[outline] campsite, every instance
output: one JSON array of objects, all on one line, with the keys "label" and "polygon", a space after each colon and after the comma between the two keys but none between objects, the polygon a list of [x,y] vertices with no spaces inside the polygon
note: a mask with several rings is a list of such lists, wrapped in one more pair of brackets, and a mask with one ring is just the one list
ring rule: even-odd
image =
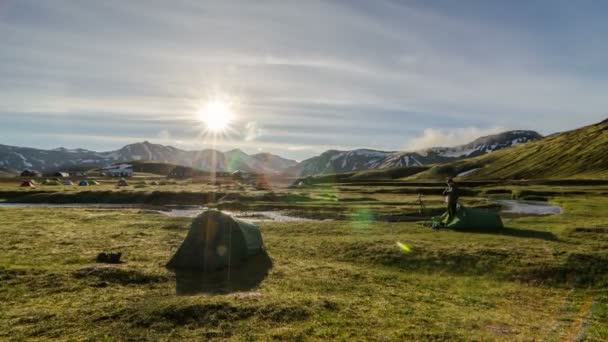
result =
[{"label": "campsite", "polygon": [[[582,331],[589,340],[601,340],[608,335],[605,323],[608,316],[606,236],[608,182],[567,181],[556,190],[555,182],[465,183],[462,206],[479,210],[498,210],[496,199],[536,200],[561,208],[561,214],[536,215],[501,212],[503,228],[495,230],[432,229],[424,222],[443,211],[442,182],[396,181],[361,184],[326,182],[308,186],[261,191],[236,185],[215,186],[177,180],[150,187],[119,187],[116,179],[99,179],[99,187],[20,188],[18,181],[2,181],[0,195],[15,207],[0,205],[1,297],[6,309],[0,319],[5,338],[54,338],[77,339],[83,336],[94,339],[190,339],[202,336],[211,339],[412,339],[474,339],[513,340],[540,337],[557,340],[573,338]],[[210,274],[175,272],[165,267],[188,236],[193,218],[168,215],[172,210],[190,209],[201,213],[204,206],[241,214],[245,222],[261,212],[282,212],[291,220],[252,219],[261,232],[265,256],[243,268],[236,265]],[[95,264],[96,255],[102,251],[119,251],[123,255],[120,264]],[[397,246],[398,241],[410,247],[407,253]],[[102,203],[118,203],[118,207],[104,208]],[[421,216],[420,192],[425,211]],[[39,206],[27,206],[40,198]]]},{"label": "campsite", "polygon": [[359,0],[355,1],[147,0],[0,0],[0,311],[0,341],[525,341],[608,342],[608,1]]}]

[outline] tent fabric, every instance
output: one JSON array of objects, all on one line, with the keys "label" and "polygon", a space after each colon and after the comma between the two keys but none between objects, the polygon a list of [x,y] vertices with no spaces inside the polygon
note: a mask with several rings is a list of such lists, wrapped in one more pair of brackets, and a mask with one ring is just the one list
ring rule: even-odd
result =
[{"label": "tent fabric", "polygon": [[64,185],[68,185],[69,186],[74,185],[74,184],[71,180],[67,180],[63,182]]},{"label": "tent fabric", "polygon": [[168,269],[183,269],[203,271],[216,271],[231,266],[241,264],[251,257],[263,251],[263,240],[259,229],[256,225],[235,218],[216,210],[207,210],[193,220],[189,231],[184,241],[167,265]]},{"label": "tent fabric", "polygon": [[122,179],[118,181],[117,185],[120,186],[127,186],[129,185],[127,181],[123,179]]},{"label": "tent fabric", "polygon": [[93,179],[94,180],[88,180],[89,185],[99,185],[99,182]]},{"label": "tent fabric", "polygon": [[34,187],[34,183],[33,185],[32,181],[23,181],[20,186],[21,187]]},{"label": "tent fabric", "polygon": [[500,216],[497,211],[493,210],[476,208],[467,208],[461,206],[457,211],[456,216],[448,222],[448,213],[446,212],[441,216],[433,218],[433,227],[438,228],[446,228],[458,230],[470,230],[485,231],[501,229],[504,227]]},{"label": "tent fabric", "polygon": [[89,185],[88,181],[84,180],[83,180],[79,182],[79,186],[89,186]]},{"label": "tent fabric", "polygon": [[60,182],[55,180],[50,180],[48,179],[42,182],[43,185],[61,185],[61,183]]}]

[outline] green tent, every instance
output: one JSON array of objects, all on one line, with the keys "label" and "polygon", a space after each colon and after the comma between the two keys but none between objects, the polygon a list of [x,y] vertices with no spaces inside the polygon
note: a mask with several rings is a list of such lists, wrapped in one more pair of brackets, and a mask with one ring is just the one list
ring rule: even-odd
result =
[{"label": "green tent", "polygon": [[263,250],[263,242],[259,228],[255,225],[235,218],[216,210],[207,210],[195,218],[185,239],[166,266],[170,269],[184,269],[206,271],[214,271],[227,267],[240,264]]},{"label": "green tent", "polygon": [[486,231],[496,230],[504,227],[500,216],[496,210],[476,208],[468,208],[460,206],[454,218],[448,222],[448,212],[444,213],[441,217],[433,217],[432,222],[434,228],[448,228],[457,230]]}]

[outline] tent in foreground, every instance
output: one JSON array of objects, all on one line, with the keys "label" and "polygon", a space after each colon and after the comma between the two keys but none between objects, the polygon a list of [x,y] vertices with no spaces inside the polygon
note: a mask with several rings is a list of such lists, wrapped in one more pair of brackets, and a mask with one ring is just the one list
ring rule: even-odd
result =
[{"label": "tent in foreground", "polygon": [[434,217],[432,220],[432,224],[434,228],[448,228],[458,230],[483,231],[489,231],[501,229],[504,227],[500,216],[497,211],[493,210],[476,208],[467,208],[461,206],[452,220],[447,223],[448,216],[447,212],[439,217]]},{"label": "tent in foreground", "polygon": [[215,271],[226,267],[240,265],[253,256],[263,252],[263,242],[259,228],[255,225],[235,218],[216,210],[207,210],[195,218],[184,241],[167,265],[168,269],[175,269],[205,271]]}]

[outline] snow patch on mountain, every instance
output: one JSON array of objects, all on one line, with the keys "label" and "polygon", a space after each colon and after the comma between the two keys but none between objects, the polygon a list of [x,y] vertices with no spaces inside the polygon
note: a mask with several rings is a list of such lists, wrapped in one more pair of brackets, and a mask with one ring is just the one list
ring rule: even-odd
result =
[{"label": "snow patch on mountain", "polygon": [[462,172],[458,174],[457,173],[457,177],[462,177],[473,173],[480,170],[482,168],[476,168]]}]

